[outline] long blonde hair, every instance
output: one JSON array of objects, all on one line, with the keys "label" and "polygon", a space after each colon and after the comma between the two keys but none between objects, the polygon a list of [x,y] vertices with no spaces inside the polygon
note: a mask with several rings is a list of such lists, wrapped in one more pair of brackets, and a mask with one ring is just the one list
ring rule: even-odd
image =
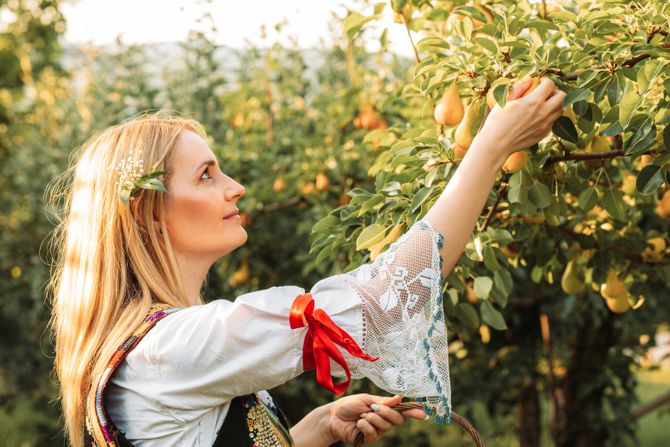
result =
[{"label": "long blonde hair", "polygon": [[[169,189],[169,159],[179,132],[190,129],[205,139],[205,133],[199,122],[162,112],[146,114],[109,128],[94,136],[76,151],[67,171],[49,186],[47,193],[51,205],[63,210],[50,242],[56,256],[49,286],[53,301],[51,327],[55,340],[55,368],[60,383],[63,414],[70,443],[76,447],[83,445],[83,420],[87,394],[92,380],[104,370],[109,359],[120,345],[142,321],[154,298],[175,307],[188,306],[165,225],[162,193],[143,189],[126,207],[120,202],[114,167],[140,149],[144,167],[157,166],[158,170],[167,172],[164,182]],[[153,222],[158,222],[164,234],[159,233]]]}]

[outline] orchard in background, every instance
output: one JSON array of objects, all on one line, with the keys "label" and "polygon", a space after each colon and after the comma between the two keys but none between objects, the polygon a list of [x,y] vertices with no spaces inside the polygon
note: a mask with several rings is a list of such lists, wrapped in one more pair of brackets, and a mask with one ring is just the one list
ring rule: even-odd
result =
[{"label": "orchard in background", "polygon": [[[670,196],[668,166],[670,159],[670,6],[667,2],[581,1],[577,2],[455,1],[392,1],[391,6],[401,27],[405,26],[415,52],[413,79],[384,98],[384,105],[399,112],[385,129],[372,130],[365,139],[381,146],[380,154],[368,171],[375,181],[374,189],[356,188],[348,192],[351,200],[317,223],[312,251],[323,259],[347,252],[351,268],[372,260],[429,209],[446,185],[492,107],[533,89],[540,77],[550,77],[566,94],[564,115],[556,121],[551,134],[534,147],[515,153],[505,162],[479,223],[461,260],[445,281],[444,308],[450,321],[453,383],[455,410],[468,412],[474,401],[485,402],[486,412],[495,418],[515,413],[520,446],[538,446],[542,441],[542,394],[549,399],[550,436],[556,446],[622,445],[633,441],[635,366],[657,328],[670,317],[670,258],[666,244],[670,221]],[[354,36],[380,17],[386,4],[375,5],[372,15],[355,12],[345,19],[345,31]]]}]

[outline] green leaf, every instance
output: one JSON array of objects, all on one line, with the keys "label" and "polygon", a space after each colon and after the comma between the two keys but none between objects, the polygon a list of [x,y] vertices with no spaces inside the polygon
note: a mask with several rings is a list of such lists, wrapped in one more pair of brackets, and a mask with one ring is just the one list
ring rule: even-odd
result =
[{"label": "green leaf", "polygon": [[506,84],[501,84],[494,87],[493,94],[494,98],[498,104],[503,108],[506,103],[508,95],[509,84],[505,83]]},{"label": "green leaf", "polygon": [[510,201],[510,203],[522,203],[526,201],[528,197],[528,189],[524,186],[519,185],[510,187],[508,194],[508,198]]},{"label": "green leaf", "polygon": [[626,130],[634,113],[635,113],[640,106],[642,101],[640,95],[635,91],[630,91],[626,93],[620,102],[619,107],[619,121],[623,127],[624,130]]},{"label": "green leaf", "polygon": [[511,294],[513,287],[513,282],[512,275],[506,270],[499,270],[494,273],[494,281],[495,285],[498,289],[503,295],[508,296]]},{"label": "green leaf", "polygon": [[362,204],[360,209],[358,211],[357,216],[362,216],[369,211],[385,201],[387,199],[381,194],[376,194]]},{"label": "green leaf", "polygon": [[372,224],[364,229],[357,238],[356,243],[356,250],[360,250],[372,247],[375,244],[382,241],[385,235],[386,228],[382,225],[378,224]]},{"label": "green leaf", "polygon": [[663,135],[663,142],[665,149],[670,150],[670,125],[668,125],[664,128]]},{"label": "green leaf", "polygon": [[130,190],[124,189],[120,191],[120,199],[121,201],[124,206],[127,206],[130,199]]},{"label": "green leaf", "polygon": [[615,219],[621,221],[625,220],[626,216],[624,206],[623,197],[623,193],[618,189],[614,188],[610,188],[604,192],[603,199],[603,206],[606,211]]},{"label": "green leaf", "polygon": [[475,296],[481,299],[486,299],[489,295],[493,286],[493,282],[491,278],[487,276],[482,276],[475,278],[473,287],[474,289]]},{"label": "green leaf", "polygon": [[492,304],[487,301],[481,301],[480,309],[482,320],[493,328],[499,330],[506,330],[507,326],[503,317],[501,313],[494,308]]},{"label": "green leaf", "polygon": [[332,247],[324,247],[319,253],[315,259],[315,263],[318,265],[322,263],[327,260],[332,253]]},{"label": "green leaf", "polygon": [[374,15],[377,15],[382,13],[386,6],[386,3],[384,2],[380,2],[382,3],[376,3],[374,6]]},{"label": "green leaf", "polygon": [[479,316],[475,308],[471,304],[464,302],[460,302],[456,307],[455,313],[457,318],[465,324],[470,327],[474,328],[478,328],[480,324]]},{"label": "green leaf", "polygon": [[655,193],[663,184],[665,180],[663,171],[661,166],[658,166],[653,164],[649,164],[642,169],[636,180],[636,187],[637,191],[644,195],[649,195]]},{"label": "green leaf", "polygon": [[656,135],[654,121],[650,116],[646,116],[646,118],[632,136],[624,141],[624,145],[623,145],[626,155],[634,155],[638,153],[646,151],[649,147],[653,145]]},{"label": "green leaf", "polygon": [[551,203],[551,192],[547,186],[543,183],[536,182],[529,189],[528,194],[531,201],[537,206],[542,209],[548,207]]},{"label": "green leaf", "polygon": [[417,44],[417,48],[422,49],[429,47],[434,47],[448,49],[449,45],[446,40],[440,37],[427,37],[420,40]]},{"label": "green leaf", "polygon": [[639,71],[637,79],[639,90],[644,93],[648,91],[651,87],[658,76],[663,70],[666,64],[667,63],[655,58],[651,58],[646,61],[643,68]]},{"label": "green leaf", "polygon": [[149,190],[154,190],[162,192],[168,192],[168,191],[161,180],[154,178],[150,178],[145,180],[138,184],[138,187]]},{"label": "green leaf", "polygon": [[571,119],[565,116],[560,116],[554,123],[552,129],[553,133],[559,137],[574,144],[578,144],[578,134],[576,129]]},{"label": "green leaf", "polygon": [[498,271],[501,267],[497,259],[494,251],[490,244],[488,244],[483,247],[482,252],[484,263],[487,268],[492,271]]},{"label": "green leaf", "polygon": [[432,188],[426,187],[422,187],[416,194],[413,199],[410,209],[412,213],[416,212],[427,199],[430,195]]},{"label": "green leaf", "polygon": [[598,197],[596,192],[594,188],[589,187],[581,192],[579,196],[579,205],[582,210],[587,211],[591,209],[596,205]]},{"label": "green leaf", "polygon": [[488,37],[487,37],[481,36],[483,37],[478,37],[474,38],[474,42],[481,46],[483,48],[494,54],[498,53],[498,48],[495,41]]},{"label": "green leaf", "polygon": [[583,101],[588,99],[591,95],[591,91],[585,88],[578,88],[568,93],[564,99],[563,104],[563,109],[567,108],[574,103],[578,101]]},{"label": "green leaf", "polygon": [[378,17],[377,15],[367,17],[360,14],[354,12],[344,19],[343,23],[343,27],[345,32],[349,38],[353,38],[358,32],[364,24]]}]

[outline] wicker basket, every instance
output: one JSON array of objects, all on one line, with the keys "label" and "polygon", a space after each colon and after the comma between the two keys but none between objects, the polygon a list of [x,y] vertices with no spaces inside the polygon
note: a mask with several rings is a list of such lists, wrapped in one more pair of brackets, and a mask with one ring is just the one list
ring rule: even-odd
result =
[{"label": "wicker basket", "polygon": [[[453,411],[451,413],[451,418],[464,428],[470,435],[473,441],[477,447],[484,447],[484,443],[479,434],[469,421],[464,417]],[[412,409],[422,409],[423,407],[419,402],[402,402],[392,408],[397,411],[402,411]],[[363,433],[359,432],[355,439],[354,447],[360,447],[364,441],[364,437]]]}]

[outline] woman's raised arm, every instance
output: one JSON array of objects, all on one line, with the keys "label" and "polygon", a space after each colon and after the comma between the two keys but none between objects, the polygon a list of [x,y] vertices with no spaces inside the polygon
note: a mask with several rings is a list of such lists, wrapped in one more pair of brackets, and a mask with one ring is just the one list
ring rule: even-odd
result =
[{"label": "woman's raised arm", "polygon": [[508,155],[516,151],[528,148],[543,138],[550,130],[553,123],[562,113],[562,105],[565,93],[556,89],[553,82],[544,77],[538,87],[531,93],[520,99],[508,102],[503,109],[497,106],[491,112],[454,175],[441,195],[423,219],[444,236],[444,244],[440,251],[443,261],[442,271],[446,276],[459,259],[481,213],[499,170]]}]

